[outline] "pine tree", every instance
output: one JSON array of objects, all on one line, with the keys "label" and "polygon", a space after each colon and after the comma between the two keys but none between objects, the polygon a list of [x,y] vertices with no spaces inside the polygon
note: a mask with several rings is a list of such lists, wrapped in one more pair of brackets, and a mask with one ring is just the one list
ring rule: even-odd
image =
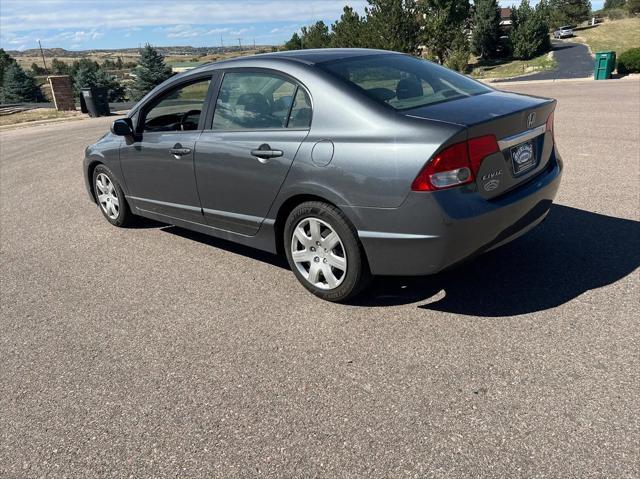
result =
[{"label": "pine tree", "polygon": [[14,64],[16,63],[15,59],[8,54],[6,53],[4,49],[0,48],[0,83],[1,85],[4,75],[4,73],[6,69],[9,65]]},{"label": "pine tree", "polygon": [[314,24],[309,26],[303,26],[301,29],[301,47],[305,49],[321,48],[325,48],[329,46],[330,41],[329,28],[323,21],[319,21]]},{"label": "pine tree", "polygon": [[5,69],[3,78],[2,99],[2,103],[36,102],[40,99],[41,93],[32,76],[26,72],[16,63],[10,63]]},{"label": "pine tree", "polygon": [[368,0],[369,5],[366,9],[366,31],[369,47],[414,54],[418,51],[419,39],[418,13],[415,0]]},{"label": "pine tree", "polygon": [[474,54],[486,58],[491,58],[495,56],[499,43],[500,33],[500,9],[497,0],[476,0],[475,4],[474,27],[472,37],[472,50]]},{"label": "pine tree", "polygon": [[534,8],[530,5],[528,0],[522,0],[521,4],[517,8],[512,6],[512,20],[513,24],[510,36],[511,47],[514,57],[518,59],[528,60],[549,50],[551,46],[549,34],[549,25],[547,19],[547,7],[545,3],[541,2]]},{"label": "pine tree", "polygon": [[70,68],[68,64],[56,58],[54,58],[51,63],[51,70],[54,75],[69,75],[70,73]]},{"label": "pine tree", "polygon": [[423,27],[420,34],[421,43],[426,47],[428,55],[443,65],[455,49],[454,43],[465,34],[470,10],[469,0],[422,0],[419,5],[423,20]]},{"label": "pine tree", "polygon": [[576,25],[589,19],[591,14],[591,4],[589,0],[549,0],[550,14],[550,22],[552,27],[555,28],[565,25]]},{"label": "pine tree", "polygon": [[130,91],[130,96],[132,100],[136,101],[140,99],[155,87],[163,82],[172,75],[171,68],[165,64],[163,56],[155,49],[151,45],[147,44],[142,51],[140,59],[138,64],[134,70],[136,76]]},{"label": "pine tree", "polygon": [[300,37],[297,32],[294,32],[290,40],[289,40],[285,43],[284,48],[287,50],[297,50],[302,49],[302,45]]},{"label": "pine tree", "polygon": [[83,58],[80,62],[74,62],[72,79],[75,93],[78,97],[83,88],[104,87],[108,88],[108,98],[110,102],[124,101],[125,97],[125,90],[118,80],[99,67],[97,63]]},{"label": "pine tree", "polygon": [[364,19],[359,16],[351,7],[345,6],[342,15],[339,20],[333,23],[330,43],[332,47],[343,48],[360,48],[368,46],[365,36],[365,24]]}]

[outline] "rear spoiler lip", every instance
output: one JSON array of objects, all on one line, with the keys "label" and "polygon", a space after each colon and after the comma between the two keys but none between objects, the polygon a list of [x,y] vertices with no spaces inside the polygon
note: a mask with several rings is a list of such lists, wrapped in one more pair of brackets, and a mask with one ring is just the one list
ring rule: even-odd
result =
[{"label": "rear spoiler lip", "polygon": [[[443,119],[441,119],[425,115],[420,115],[412,113],[403,113],[404,116],[416,119],[434,121],[445,123],[465,128],[470,128],[494,121],[500,117],[512,115],[526,111],[543,107],[549,105],[553,105],[551,112],[555,111],[557,100],[552,98],[541,97],[529,95],[519,95],[521,96],[525,96],[532,99],[539,100],[539,103],[522,108],[515,109],[506,114],[495,117],[491,117],[475,123],[464,123]],[[496,92],[501,93],[501,92],[496,90]]]}]

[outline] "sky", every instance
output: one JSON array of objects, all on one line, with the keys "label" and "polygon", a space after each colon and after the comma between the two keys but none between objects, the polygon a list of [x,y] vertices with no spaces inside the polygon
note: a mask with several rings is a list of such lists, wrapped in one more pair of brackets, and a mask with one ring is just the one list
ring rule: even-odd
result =
[{"label": "sky", "polygon": [[[348,4],[360,13],[364,12],[366,0],[132,0],[65,0],[0,0],[0,46],[6,50],[23,50],[37,47],[39,39],[45,48],[57,47],[73,50],[129,48],[149,43],[158,46],[210,46],[259,44],[281,44],[302,26],[322,20],[329,25],[340,17],[344,5]],[[500,0],[501,6],[509,6],[517,0]],[[602,8],[603,1],[592,1],[593,9]]]}]

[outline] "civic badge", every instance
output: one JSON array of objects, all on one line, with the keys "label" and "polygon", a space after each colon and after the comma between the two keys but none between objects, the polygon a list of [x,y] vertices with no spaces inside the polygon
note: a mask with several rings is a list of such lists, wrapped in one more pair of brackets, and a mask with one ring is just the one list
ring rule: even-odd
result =
[{"label": "civic badge", "polygon": [[528,115],[527,123],[527,127],[530,129],[533,127],[536,121],[536,114],[537,113],[533,112]]}]

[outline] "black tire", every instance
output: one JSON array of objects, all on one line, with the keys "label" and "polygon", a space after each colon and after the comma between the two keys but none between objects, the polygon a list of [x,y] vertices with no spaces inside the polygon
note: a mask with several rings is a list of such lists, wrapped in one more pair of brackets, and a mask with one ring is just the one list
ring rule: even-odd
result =
[{"label": "black tire", "polygon": [[[359,241],[356,230],[342,212],[337,208],[329,204],[318,201],[309,201],[301,204],[294,208],[287,218],[284,230],[284,247],[290,268],[304,287],[319,298],[333,302],[343,302],[353,298],[365,289],[370,282],[371,276],[365,254]],[[323,289],[314,285],[302,274],[292,256],[292,245],[294,229],[306,219],[317,219],[329,225],[339,237],[346,261],[346,269],[339,285],[332,289]]]},{"label": "black tire", "polygon": [[[97,205],[104,217],[113,225],[119,227],[127,227],[134,223],[135,219],[126,200],[124,193],[115,176],[109,168],[101,164],[94,169],[92,181],[92,186]],[[113,217],[113,213],[109,215],[99,200],[100,191],[96,181],[100,175],[105,175],[113,186],[113,195],[118,199],[118,207],[117,216]]]}]

